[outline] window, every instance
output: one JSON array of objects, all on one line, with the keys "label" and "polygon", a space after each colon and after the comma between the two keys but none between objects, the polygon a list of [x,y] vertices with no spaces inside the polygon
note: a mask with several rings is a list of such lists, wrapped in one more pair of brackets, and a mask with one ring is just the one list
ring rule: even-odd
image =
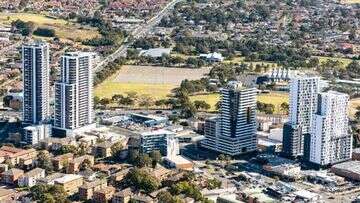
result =
[{"label": "window", "polygon": [[248,124],[250,124],[251,120],[251,107],[247,107],[246,113],[247,123]]}]

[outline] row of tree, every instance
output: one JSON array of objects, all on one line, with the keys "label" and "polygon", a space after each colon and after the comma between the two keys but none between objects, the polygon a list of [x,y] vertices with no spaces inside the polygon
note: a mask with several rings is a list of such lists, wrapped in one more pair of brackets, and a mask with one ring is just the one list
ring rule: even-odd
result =
[{"label": "row of tree", "polygon": [[35,31],[35,23],[30,21],[28,22],[23,21],[19,19],[18,20],[12,21],[11,25],[12,25],[13,30],[15,30],[19,31],[20,34],[24,36],[28,36],[32,34],[39,36],[46,37],[55,37],[55,30],[51,28],[42,27],[38,27]]}]

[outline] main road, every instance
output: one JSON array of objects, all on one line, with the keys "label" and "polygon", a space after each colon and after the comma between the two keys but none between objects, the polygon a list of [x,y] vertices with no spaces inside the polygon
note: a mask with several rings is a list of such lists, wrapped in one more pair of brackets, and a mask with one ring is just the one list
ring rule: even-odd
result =
[{"label": "main road", "polygon": [[[135,39],[139,38],[143,36],[148,32],[155,26],[157,25],[164,16],[168,15],[170,11],[172,11],[175,5],[184,0],[173,0],[167,4],[162,10],[149,20],[147,21],[143,24],[134,29],[130,34],[130,36],[131,36]],[[127,48],[134,42],[132,41],[128,41],[128,37],[127,39],[123,45],[118,48],[115,52],[109,55],[96,66],[94,70],[95,73],[101,71],[105,66],[111,62],[115,61],[118,58],[126,55]]]}]

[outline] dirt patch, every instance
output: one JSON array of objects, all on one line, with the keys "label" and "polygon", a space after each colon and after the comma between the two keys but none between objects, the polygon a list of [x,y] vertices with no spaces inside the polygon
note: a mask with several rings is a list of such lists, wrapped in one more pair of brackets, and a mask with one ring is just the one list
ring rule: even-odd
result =
[{"label": "dirt patch", "polygon": [[175,68],[152,66],[133,66],[127,65],[129,66],[123,66],[116,76],[112,82],[125,83],[132,83],[155,84],[160,84],[179,85],[183,79],[194,80],[199,79],[203,77],[210,72],[210,68],[193,69],[187,68]]}]

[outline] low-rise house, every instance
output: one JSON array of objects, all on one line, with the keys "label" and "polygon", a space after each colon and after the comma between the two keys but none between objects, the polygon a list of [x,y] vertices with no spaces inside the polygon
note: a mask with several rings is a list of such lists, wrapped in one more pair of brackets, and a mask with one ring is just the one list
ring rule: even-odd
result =
[{"label": "low-rise house", "polygon": [[132,192],[130,188],[127,188],[123,190],[114,194],[113,196],[112,203],[127,203],[129,202],[131,198]]},{"label": "low-rise house", "polygon": [[10,202],[14,201],[16,193],[16,191],[11,189],[6,189],[0,188],[0,202]]},{"label": "low-rise house", "polygon": [[80,186],[83,185],[83,177],[79,175],[71,174],[66,174],[64,176],[54,180],[54,184],[62,186],[67,193],[69,196],[78,192]]},{"label": "low-rise house", "polygon": [[20,179],[18,178],[24,174],[24,171],[20,169],[14,168],[11,169],[6,171],[1,174],[1,179],[3,183],[8,184],[16,184],[18,179]]},{"label": "low-rise house", "polygon": [[140,51],[139,55],[142,56],[154,58],[160,58],[165,55],[170,55],[171,51],[171,49],[169,48],[155,48],[151,49],[145,50]]},{"label": "low-rise house", "polygon": [[87,169],[78,172],[77,174],[80,175],[84,178],[84,181],[88,181],[91,182],[95,180],[96,180],[97,174],[97,172],[95,172],[91,169],[89,168],[85,168]]},{"label": "low-rise house", "polygon": [[94,191],[96,191],[104,188],[107,187],[107,183],[106,179],[100,179],[90,182],[86,182],[81,186],[79,188],[79,196],[80,200],[81,200],[85,201],[93,198]]},{"label": "low-rise house", "polygon": [[26,173],[19,177],[18,181],[18,185],[21,187],[30,187],[35,186],[38,178],[44,178],[45,176],[45,170],[40,168],[36,168]]},{"label": "low-rise house", "polygon": [[36,157],[35,157],[31,154],[29,154],[29,155],[21,157],[19,160],[19,163],[16,165],[19,167],[25,170],[26,170],[30,169],[34,167],[36,161]]},{"label": "low-rise house", "polygon": [[58,150],[63,146],[68,145],[72,145],[76,146],[77,144],[75,138],[69,137],[63,138],[49,137],[45,139],[40,141],[40,146],[48,150],[54,150],[54,151]]},{"label": "low-rise house", "polygon": [[125,164],[108,164],[100,163],[95,165],[91,168],[95,171],[101,172],[106,174],[109,175],[113,174],[125,168],[127,168],[131,167],[131,165]]},{"label": "low-rise house", "polygon": [[11,164],[16,165],[20,163],[22,159],[23,160],[31,160],[31,162],[36,157],[37,153],[37,151],[36,150],[32,148],[27,150],[13,147],[6,146],[2,146],[0,149],[0,163],[4,162],[6,160],[10,160]]},{"label": "low-rise house", "polygon": [[169,177],[171,177],[174,173],[175,172],[162,166],[158,165],[155,169],[149,168],[148,169],[150,173],[154,175],[154,176],[160,180],[164,180],[168,178]]},{"label": "low-rise house", "polygon": [[43,178],[38,178],[37,180],[37,184],[53,185],[54,185],[54,181],[57,179],[62,177],[66,175],[62,173],[54,173],[52,174],[47,176]]},{"label": "low-rise house", "polygon": [[130,168],[126,169],[125,169],[117,172],[111,175],[111,180],[117,182],[119,182],[123,180],[128,172],[130,171]]},{"label": "low-rise house", "polygon": [[85,136],[81,138],[80,138],[78,142],[84,144],[86,146],[91,147],[89,146],[94,146],[96,143],[98,139],[98,137],[93,135],[89,135]]},{"label": "low-rise house", "polygon": [[93,202],[100,203],[106,203],[110,200],[111,200],[115,192],[115,188],[111,186],[107,186],[99,190],[96,190],[93,195]]},{"label": "low-rise house", "polygon": [[140,203],[154,203],[154,201],[151,197],[144,195],[134,195],[131,197],[131,201],[133,202]]},{"label": "low-rise house", "polygon": [[112,156],[111,150],[111,146],[114,144],[110,142],[103,142],[98,144],[96,144],[93,148],[92,150],[92,154],[96,157],[106,158]]},{"label": "low-rise house", "polygon": [[51,160],[55,171],[56,169],[57,171],[62,169],[74,159],[74,155],[71,153],[65,153],[67,154],[60,155],[55,157]]},{"label": "low-rise house", "polygon": [[80,169],[81,164],[85,161],[88,160],[90,165],[88,166],[90,167],[94,165],[94,157],[90,155],[83,155],[85,156],[81,156],[73,159],[72,162],[69,163],[67,171],[69,173],[75,173],[79,171]]},{"label": "low-rise house", "polygon": [[221,53],[213,52],[215,53],[204,54],[200,54],[200,58],[205,59],[210,62],[221,62],[225,59],[224,58]]},{"label": "low-rise house", "polygon": [[352,160],[355,160],[360,161],[360,148],[354,148],[352,151]]}]

